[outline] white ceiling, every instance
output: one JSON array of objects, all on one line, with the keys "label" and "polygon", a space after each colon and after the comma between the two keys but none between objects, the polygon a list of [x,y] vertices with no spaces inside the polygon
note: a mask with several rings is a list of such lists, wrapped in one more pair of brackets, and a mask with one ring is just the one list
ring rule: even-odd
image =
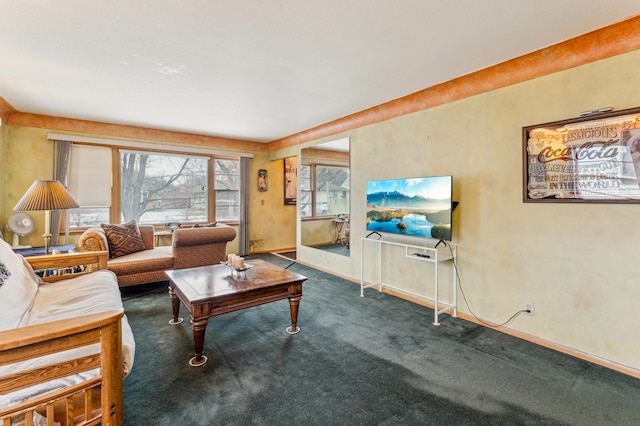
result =
[{"label": "white ceiling", "polygon": [[0,15],[0,95],[18,111],[265,142],[284,137],[611,24],[640,13],[639,0],[180,0],[118,0],[98,1],[76,0],[5,0]]}]

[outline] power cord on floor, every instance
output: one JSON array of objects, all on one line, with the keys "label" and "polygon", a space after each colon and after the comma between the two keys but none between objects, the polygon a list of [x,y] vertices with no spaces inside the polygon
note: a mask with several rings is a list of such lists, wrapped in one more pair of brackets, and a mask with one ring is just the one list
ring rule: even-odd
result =
[{"label": "power cord on floor", "polygon": [[458,286],[465,302],[466,307],[474,318],[480,323],[488,327],[496,328],[501,327],[509,323],[519,315],[523,313],[529,313],[529,310],[525,309],[520,310],[516,312],[509,318],[504,322],[500,324],[493,324],[485,322],[474,313],[470,306],[463,288],[457,265],[457,260],[453,253],[453,249],[448,242],[443,240],[442,242],[448,247],[451,253],[454,269],[457,278]]}]

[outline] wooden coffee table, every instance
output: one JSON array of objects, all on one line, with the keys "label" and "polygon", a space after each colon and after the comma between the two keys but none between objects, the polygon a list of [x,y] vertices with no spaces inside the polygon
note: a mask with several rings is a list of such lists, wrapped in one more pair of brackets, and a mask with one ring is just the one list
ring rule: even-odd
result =
[{"label": "wooden coffee table", "polygon": [[302,295],[302,283],[308,278],[261,260],[249,260],[245,263],[252,267],[244,272],[238,272],[222,264],[177,270],[165,271],[170,280],[169,292],[171,299],[173,314],[172,324],[180,324],[183,320],[179,317],[180,301],[189,312],[194,338],[195,356],[189,361],[190,365],[196,367],[204,365],[208,359],[203,353],[205,331],[209,318],[230,312],[284,299],[289,299],[291,326],[285,330],[290,334],[297,334],[300,330],[297,325],[298,308]]}]

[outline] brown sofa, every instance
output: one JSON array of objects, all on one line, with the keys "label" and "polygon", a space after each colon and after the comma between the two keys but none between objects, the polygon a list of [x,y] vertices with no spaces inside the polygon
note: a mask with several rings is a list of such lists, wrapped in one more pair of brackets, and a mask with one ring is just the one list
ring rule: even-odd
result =
[{"label": "brown sofa", "polygon": [[[168,279],[164,271],[216,264],[226,260],[226,244],[236,237],[236,231],[231,227],[222,223],[212,227],[182,228],[175,230],[172,234],[172,245],[155,247],[154,240],[154,227],[150,225],[138,225],[145,249],[137,252],[109,259],[106,267],[115,273],[120,287],[163,281]],[[78,241],[78,248],[83,251],[109,251],[109,247],[107,237],[103,229],[98,227],[86,230],[80,237]]]}]

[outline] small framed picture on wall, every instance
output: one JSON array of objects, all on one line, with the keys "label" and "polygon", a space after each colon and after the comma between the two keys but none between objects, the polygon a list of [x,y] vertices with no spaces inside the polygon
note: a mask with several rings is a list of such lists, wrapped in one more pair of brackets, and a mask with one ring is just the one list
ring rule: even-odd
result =
[{"label": "small framed picture on wall", "polygon": [[640,108],[612,111],[608,107],[601,110],[587,112],[576,118],[523,127],[523,201],[529,203],[640,203]]},{"label": "small framed picture on wall", "polygon": [[268,187],[267,174],[267,170],[265,169],[262,169],[258,170],[258,190],[259,192],[263,192],[267,191]]}]

